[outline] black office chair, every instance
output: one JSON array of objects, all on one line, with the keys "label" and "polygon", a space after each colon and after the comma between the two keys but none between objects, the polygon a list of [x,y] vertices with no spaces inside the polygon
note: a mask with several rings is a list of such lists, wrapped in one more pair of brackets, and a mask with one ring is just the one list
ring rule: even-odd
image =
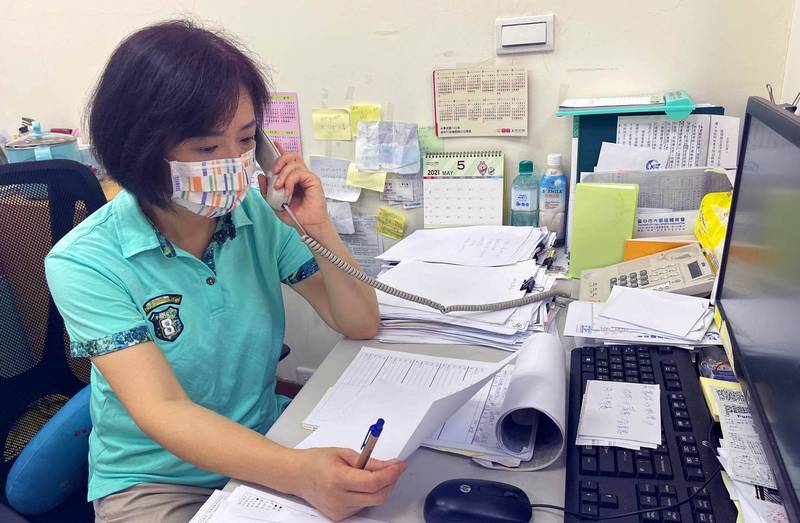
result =
[{"label": "black office chair", "polygon": [[[44,257],[58,240],[106,201],[97,179],[83,164],[69,160],[51,160],[0,165],[0,397],[3,407],[0,411],[0,440],[4,457],[0,463],[0,519],[12,518],[5,494],[8,473],[20,453],[41,428],[66,402],[89,382],[90,364],[88,358],[71,358],[63,321],[49,293],[44,272]],[[48,513],[24,517],[33,523],[55,521],[93,521],[94,515],[91,504],[86,502],[86,485]]]}]

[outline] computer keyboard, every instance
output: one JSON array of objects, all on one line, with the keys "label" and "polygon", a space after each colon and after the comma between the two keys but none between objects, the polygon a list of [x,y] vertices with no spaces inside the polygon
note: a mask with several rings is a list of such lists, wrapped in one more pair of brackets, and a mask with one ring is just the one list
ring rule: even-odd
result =
[{"label": "computer keyboard", "polygon": [[[569,421],[565,506],[567,510],[585,517],[565,516],[567,522],[587,521],[640,510],[645,512],[612,520],[621,523],[646,522],[726,523],[735,521],[737,513],[718,474],[703,488],[719,467],[712,445],[704,444],[709,438],[711,422],[694,366],[686,349],[657,346],[601,346],[577,348],[571,354]],[[617,447],[576,446],[575,443],[583,393],[588,380],[596,380],[659,384],[661,388],[662,443],[655,449],[630,450]],[[678,504],[694,494],[690,502]]]}]

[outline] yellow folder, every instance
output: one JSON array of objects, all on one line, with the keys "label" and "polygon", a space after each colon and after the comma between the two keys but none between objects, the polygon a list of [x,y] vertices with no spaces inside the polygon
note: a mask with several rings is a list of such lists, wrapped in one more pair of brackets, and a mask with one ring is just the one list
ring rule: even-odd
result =
[{"label": "yellow folder", "polygon": [[624,246],[625,240],[632,238],[635,221],[639,189],[638,184],[609,183],[579,183],[576,187],[573,215],[572,237],[570,247],[570,276],[574,278],[580,277],[581,272],[585,269],[599,268],[618,263],[623,261]]}]

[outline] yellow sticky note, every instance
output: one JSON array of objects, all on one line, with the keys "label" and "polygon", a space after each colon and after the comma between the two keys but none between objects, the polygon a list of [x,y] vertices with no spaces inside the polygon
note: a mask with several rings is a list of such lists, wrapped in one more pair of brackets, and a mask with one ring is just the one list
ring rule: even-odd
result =
[{"label": "yellow sticky note", "polygon": [[719,421],[719,415],[718,406],[715,399],[713,389],[723,389],[741,391],[741,385],[737,382],[732,382],[708,378],[702,376],[698,379],[700,380],[701,389],[705,398],[711,416],[714,421]]},{"label": "yellow sticky note", "polygon": [[332,109],[316,108],[312,110],[312,122],[314,138],[318,140],[343,140],[350,141],[352,140],[350,124],[350,112],[346,109]]},{"label": "yellow sticky note", "polygon": [[378,207],[376,226],[376,231],[382,235],[397,240],[403,239],[406,219],[404,214],[385,206]]},{"label": "yellow sticky note", "polygon": [[358,122],[363,121],[380,121],[382,118],[382,106],[379,104],[352,104],[350,109],[351,127],[352,135],[354,138],[357,134],[358,126]]},{"label": "yellow sticky note", "polygon": [[354,163],[349,164],[346,181],[346,186],[359,187],[380,192],[384,191],[386,177],[388,173],[384,172],[363,172],[359,171]]},{"label": "yellow sticky note", "polygon": [[436,136],[435,130],[433,126],[418,126],[418,135],[420,151],[422,153],[429,153],[443,152],[444,148],[444,143],[442,139]]}]

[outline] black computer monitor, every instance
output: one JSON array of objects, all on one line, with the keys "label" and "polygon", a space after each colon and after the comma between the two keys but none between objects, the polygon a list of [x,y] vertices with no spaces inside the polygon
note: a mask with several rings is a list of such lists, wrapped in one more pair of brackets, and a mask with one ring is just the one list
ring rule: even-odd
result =
[{"label": "black computer monitor", "polygon": [[728,326],[736,371],[744,389],[785,506],[792,521],[800,521],[800,347],[800,117],[761,98],[752,97],[748,100],[732,205],[716,301]]}]

